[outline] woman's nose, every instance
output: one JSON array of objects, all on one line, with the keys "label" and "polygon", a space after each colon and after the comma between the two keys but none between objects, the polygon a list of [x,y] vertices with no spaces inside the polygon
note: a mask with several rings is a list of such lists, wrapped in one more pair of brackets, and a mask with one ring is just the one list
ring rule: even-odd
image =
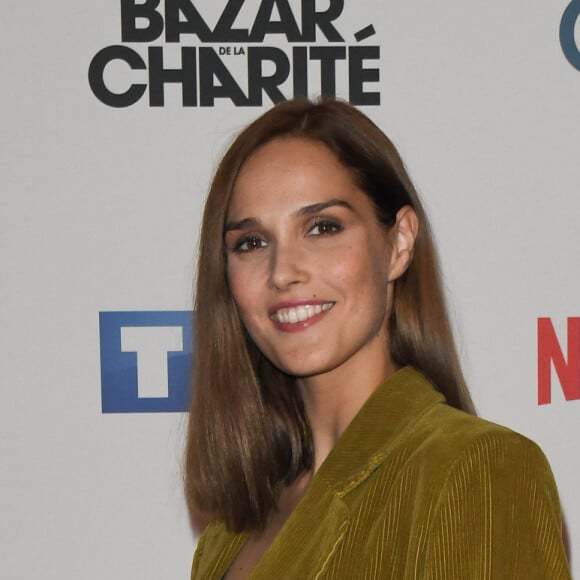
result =
[{"label": "woman's nose", "polygon": [[307,263],[307,259],[303,252],[295,245],[288,245],[276,244],[271,254],[269,282],[271,286],[279,290],[283,290],[294,284],[304,282],[308,279]]}]

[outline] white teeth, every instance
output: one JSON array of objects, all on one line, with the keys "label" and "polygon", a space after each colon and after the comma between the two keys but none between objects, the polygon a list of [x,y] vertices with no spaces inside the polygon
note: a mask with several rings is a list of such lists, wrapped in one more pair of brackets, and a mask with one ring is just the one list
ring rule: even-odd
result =
[{"label": "white teeth", "polygon": [[323,311],[328,310],[335,304],[329,301],[328,303],[312,305],[303,305],[293,308],[288,308],[280,309],[272,315],[272,318],[278,322],[283,323],[295,323],[302,322],[318,314]]}]

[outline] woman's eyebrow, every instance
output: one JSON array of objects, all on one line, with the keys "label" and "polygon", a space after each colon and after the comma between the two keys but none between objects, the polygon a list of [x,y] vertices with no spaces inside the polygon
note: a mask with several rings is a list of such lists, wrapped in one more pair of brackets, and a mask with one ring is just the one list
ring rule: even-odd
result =
[{"label": "woman's eyebrow", "polygon": [[259,220],[255,218],[246,218],[239,221],[226,222],[224,229],[224,234],[228,232],[236,230],[241,230],[250,227],[256,226],[259,222]]},{"label": "woman's eyebrow", "polygon": [[348,202],[341,200],[337,199],[333,199],[328,201],[314,204],[306,206],[297,211],[297,216],[311,215],[316,214],[330,207],[338,206],[353,210],[352,206]]},{"label": "woman's eyebrow", "polygon": [[[337,199],[333,199],[327,201],[313,204],[300,208],[295,215],[299,217],[314,215],[330,207],[338,206],[353,210],[352,206],[348,202]],[[231,221],[226,223],[224,229],[224,234],[233,231],[254,227],[260,224],[260,220],[254,217],[250,217],[237,221]]]}]

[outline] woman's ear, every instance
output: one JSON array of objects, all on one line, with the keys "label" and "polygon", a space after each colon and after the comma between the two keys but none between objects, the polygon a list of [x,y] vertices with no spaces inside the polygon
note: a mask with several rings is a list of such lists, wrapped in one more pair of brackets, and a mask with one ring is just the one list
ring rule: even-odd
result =
[{"label": "woman's ear", "polygon": [[407,269],[412,260],[415,242],[419,228],[418,218],[413,208],[408,205],[404,205],[397,213],[396,218],[396,222],[391,231],[392,235],[392,246],[391,259],[389,271],[389,281],[393,281],[400,277]]}]

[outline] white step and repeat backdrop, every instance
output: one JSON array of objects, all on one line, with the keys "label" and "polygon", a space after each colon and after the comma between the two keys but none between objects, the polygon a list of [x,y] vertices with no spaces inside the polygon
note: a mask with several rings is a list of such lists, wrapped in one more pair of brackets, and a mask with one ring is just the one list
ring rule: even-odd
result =
[{"label": "white step and repeat backdrop", "polygon": [[180,464],[185,422],[186,380],[191,348],[191,299],[201,207],[215,163],[234,132],[280,98],[334,93],[361,106],[398,144],[433,219],[466,371],[480,414],[530,436],[542,446],[554,469],[567,519],[573,569],[580,575],[580,464],[577,451],[580,426],[580,272],[577,266],[580,241],[580,1],[348,0],[103,0],[87,3],[6,1],[2,9],[1,59],[0,364],[0,577],[10,580],[36,578],[153,580],[187,578],[195,542],[182,497]]}]

